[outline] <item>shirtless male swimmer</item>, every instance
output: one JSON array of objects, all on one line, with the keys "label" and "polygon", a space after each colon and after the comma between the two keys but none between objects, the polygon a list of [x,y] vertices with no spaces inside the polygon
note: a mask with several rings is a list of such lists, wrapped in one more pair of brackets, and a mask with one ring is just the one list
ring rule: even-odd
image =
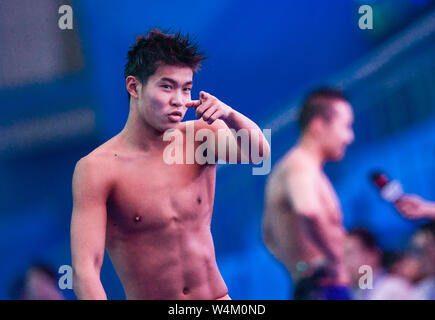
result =
[{"label": "shirtless male swimmer", "polygon": [[299,120],[302,131],[299,141],[275,166],[268,178],[265,195],[265,210],[263,218],[263,238],[266,245],[273,255],[286,266],[294,282],[294,299],[311,299],[303,294],[310,288],[304,288],[310,278],[321,270],[325,273],[319,299],[348,299],[347,285],[349,280],[343,261],[344,243],[346,234],[342,224],[342,215],[338,198],[329,180],[323,170],[324,163],[329,160],[340,161],[344,155],[346,147],[354,140],[353,125],[353,114],[350,104],[339,91],[331,89],[319,89],[308,95],[301,110]]},{"label": "shirtless male swimmer", "polygon": [[[179,34],[170,35],[154,29],[145,36],[138,37],[135,44],[128,53],[128,60],[125,67],[126,88],[128,92],[130,109],[127,122],[121,132],[77,162],[73,178],[73,210],[71,224],[71,245],[74,280],[74,291],[79,299],[108,299],[100,279],[100,272],[106,248],[124,289],[127,299],[229,299],[227,287],[217,267],[212,236],[210,228],[214,200],[216,163],[168,164],[164,160],[164,151],[170,142],[163,139],[164,132],[170,129],[179,131],[183,137],[183,142],[188,144],[186,130],[188,124],[194,127],[195,133],[203,127],[215,133],[219,130],[249,129],[249,142],[257,147],[263,160],[269,156],[270,147],[262,132],[255,123],[208,93],[200,92],[200,100],[190,100],[193,76],[203,58],[187,38]],[[188,107],[193,107],[199,120],[181,122]],[[228,147],[232,142],[236,148],[237,162],[244,156],[239,141],[232,134],[233,140],[228,139]],[[203,141],[193,141],[195,149]],[[214,158],[221,155],[215,147]],[[223,160],[228,160],[229,152]]]}]

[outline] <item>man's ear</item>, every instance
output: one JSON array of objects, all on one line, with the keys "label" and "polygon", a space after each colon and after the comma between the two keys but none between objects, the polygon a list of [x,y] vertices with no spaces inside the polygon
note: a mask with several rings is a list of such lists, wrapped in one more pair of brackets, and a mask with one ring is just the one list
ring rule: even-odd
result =
[{"label": "man's ear", "polygon": [[312,119],[309,125],[309,130],[316,136],[323,134],[324,126],[325,126],[325,122],[322,118],[318,117],[316,117]]},{"label": "man's ear", "polygon": [[140,83],[136,77],[129,75],[126,79],[126,88],[129,93],[133,98],[138,99],[138,93],[140,89]]}]

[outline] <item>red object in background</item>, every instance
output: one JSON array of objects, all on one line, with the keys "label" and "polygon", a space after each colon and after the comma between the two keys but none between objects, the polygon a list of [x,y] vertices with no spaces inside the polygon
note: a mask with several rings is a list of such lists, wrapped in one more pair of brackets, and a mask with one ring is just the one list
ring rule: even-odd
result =
[{"label": "red object in background", "polygon": [[403,194],[402,186],[398,181],[394,180],[391,181],[388,176],[384,173],[378,171],[371,174],[371,179],[376,186],[377,186],[380,191],[381,197],[385,200],[389,202],[394,202],[398,200]]},{"label": "red object in background", "polygon": [[375,173],[373,174],[372,175],[372,179],[376,186],[381,189],[386,185],[387,185],[389,181],[388,177],[384,174],[380,173]]}]

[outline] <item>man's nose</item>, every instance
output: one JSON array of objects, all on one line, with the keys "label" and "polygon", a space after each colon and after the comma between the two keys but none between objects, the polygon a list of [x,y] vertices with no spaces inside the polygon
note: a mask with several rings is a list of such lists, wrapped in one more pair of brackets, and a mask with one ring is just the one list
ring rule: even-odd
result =
[{"label": "man's nose", "polygon": [[182,93],[178,90],[176,90],[173,95],[171,99],[171,105],[175,107],[180,107],[184,105],[183,100]]}]

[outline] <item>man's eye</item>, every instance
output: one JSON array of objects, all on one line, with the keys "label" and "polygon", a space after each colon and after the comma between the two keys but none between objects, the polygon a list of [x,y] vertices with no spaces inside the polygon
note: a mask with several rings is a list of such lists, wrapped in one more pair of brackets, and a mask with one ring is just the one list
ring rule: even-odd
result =
[{"label": "man's eye", "polygon": [[169,85],[162,85],[160,86],[166,89],[171,89],[171,86]]},{"label": "man's eye", "polygon": [[184,88],[185,93],[186,92],[190,92],[191,90],[191,88]]}]

